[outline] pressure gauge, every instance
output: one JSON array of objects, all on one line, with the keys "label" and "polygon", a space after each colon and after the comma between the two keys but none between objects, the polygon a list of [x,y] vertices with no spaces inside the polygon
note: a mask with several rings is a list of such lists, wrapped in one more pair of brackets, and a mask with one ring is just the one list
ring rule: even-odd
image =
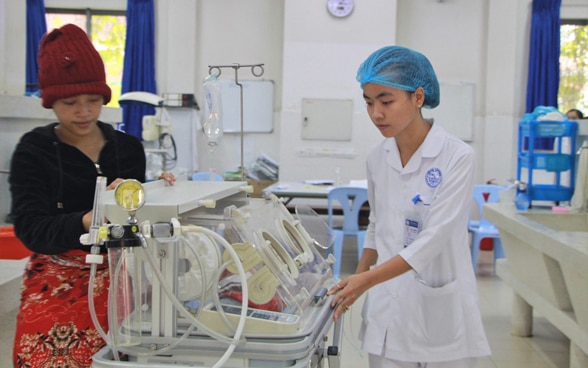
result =
[{"label": "pressure gauge", "polygon": [[145,192],[143,187],[141,183],[134,179],[126,179],[121,182],[116,186],[115,191],[115,199],[117,204],[128,211],[134,211],[140,208],[144,204],[145,200]]},{"label": "pressure gauge", "polygon": [[327,0],[327,9],[331,15],[340,18],[350,15],[354,8],[354,0]]}]

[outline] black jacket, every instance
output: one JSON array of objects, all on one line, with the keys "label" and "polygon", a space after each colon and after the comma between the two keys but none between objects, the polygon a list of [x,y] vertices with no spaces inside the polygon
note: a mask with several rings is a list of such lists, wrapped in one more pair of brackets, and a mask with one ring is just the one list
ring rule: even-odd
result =
[{"label": "black jacket", "polygon": [[[58,254],[73,249],[90,249],[79,242],[79,237],[85,232],[82,223],[82,216],[92,209],[98,172],[95,165],[90,158],[73,146],[60,142],[53,130],[58,123],[53,123],[46,126],[36,128],[22,136],[12,156],[9,181],[12,198],[11,214],[14,220],[15,235],[32,251],[44,254]],[[99,161],[102,176],[106,176],[108,184],[117,178],[134,178],[144,183],[146,165],[145,154],[142,144],[138,138],[115,130],[111,125],[97,122],[107,141],[100,154]]]}]

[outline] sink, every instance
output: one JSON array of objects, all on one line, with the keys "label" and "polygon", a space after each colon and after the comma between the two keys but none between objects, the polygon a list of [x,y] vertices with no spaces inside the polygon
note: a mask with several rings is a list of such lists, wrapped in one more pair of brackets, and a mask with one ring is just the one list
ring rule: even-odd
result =
[{"label": "sink", "polygon": [[588,213],[535,213],[529,212],[527,213],[518,213],[521,215],[531,220],[556,231],[573,232],[588,232]]},{"label": "sink", "polygon": [[588,294],[585,289],[588,284],[588,213],[554,213],[547,207],[534,206],[527,211],[517,211],[513,205],[502,203],[485,203],[484,208],[484,216],[499,228],[501,241],[504,249],[506,258],[497,261],[496,273],[515,290],[512,318],[512,333],[517,336],[532,336],[533,309],[535,309],[554,326],[570,339],[570,368],[588,367]]}]

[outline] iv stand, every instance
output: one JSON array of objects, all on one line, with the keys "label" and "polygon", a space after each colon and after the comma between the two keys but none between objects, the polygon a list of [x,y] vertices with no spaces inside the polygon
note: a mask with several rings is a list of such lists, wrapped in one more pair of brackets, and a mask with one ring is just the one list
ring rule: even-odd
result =
[{"label": "iv stand", "polygon": [[213,70],[217,72],[217,78],[220,77],[222,68],[233,68],[235,72],[235,84],[239,86],[240,92],[240,138],[241,148],[240,157],[241,161],[240,165],[241,173],[241,181],[244,181],[245,174],[244,159],[244,117],[243,110],[243,85],[239,81],[238,74],[238,70],[242,67],[251,67],[251,74],[257,77],[261,77],[264,73],[263,64],[259,64],[243,65],[235,63],[231,65],[217,65],[209,66],[209,74],[212,74]]}]

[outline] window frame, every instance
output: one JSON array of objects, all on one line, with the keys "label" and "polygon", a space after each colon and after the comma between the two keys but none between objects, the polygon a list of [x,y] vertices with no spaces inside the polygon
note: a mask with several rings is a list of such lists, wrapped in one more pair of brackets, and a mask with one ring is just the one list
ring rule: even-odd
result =
[{"label": "window frame", "polygon": [[[561,18],[560,21],[560,28],[563,26],[570,26],[568,25],[577,26],[588,27],[588,18],[584,19],[585,18]],[[565,110],[569,110],[571,108],[577,108],[584,112],[588,109],[588,101],[586,106],[566,106],[568,107],[560,106],[559,107]],[[561,91],[558,91],[558,103],[561,103],[561,99],[560,95]],[[588,90],[588,79],[584,86],[584,90]],[[588,95],[584,94],[584,102],[588,100]],[[561,77],[561,69],[560,71],[560,79]],[[561,56],[561,49],[560,51],[560,58]],[[561,87],[561,80],[560,85]]]},{"label": "window frame", "polygon": [[49,7],[45,7],[45,14],[64,14],[85,15],[86,19],[85,30],[91,41],[92,39],[92,15],[101,16],[122,16],[126,17],[126,10],[110,10],[104,9],[82,8],[71,8]]}]

